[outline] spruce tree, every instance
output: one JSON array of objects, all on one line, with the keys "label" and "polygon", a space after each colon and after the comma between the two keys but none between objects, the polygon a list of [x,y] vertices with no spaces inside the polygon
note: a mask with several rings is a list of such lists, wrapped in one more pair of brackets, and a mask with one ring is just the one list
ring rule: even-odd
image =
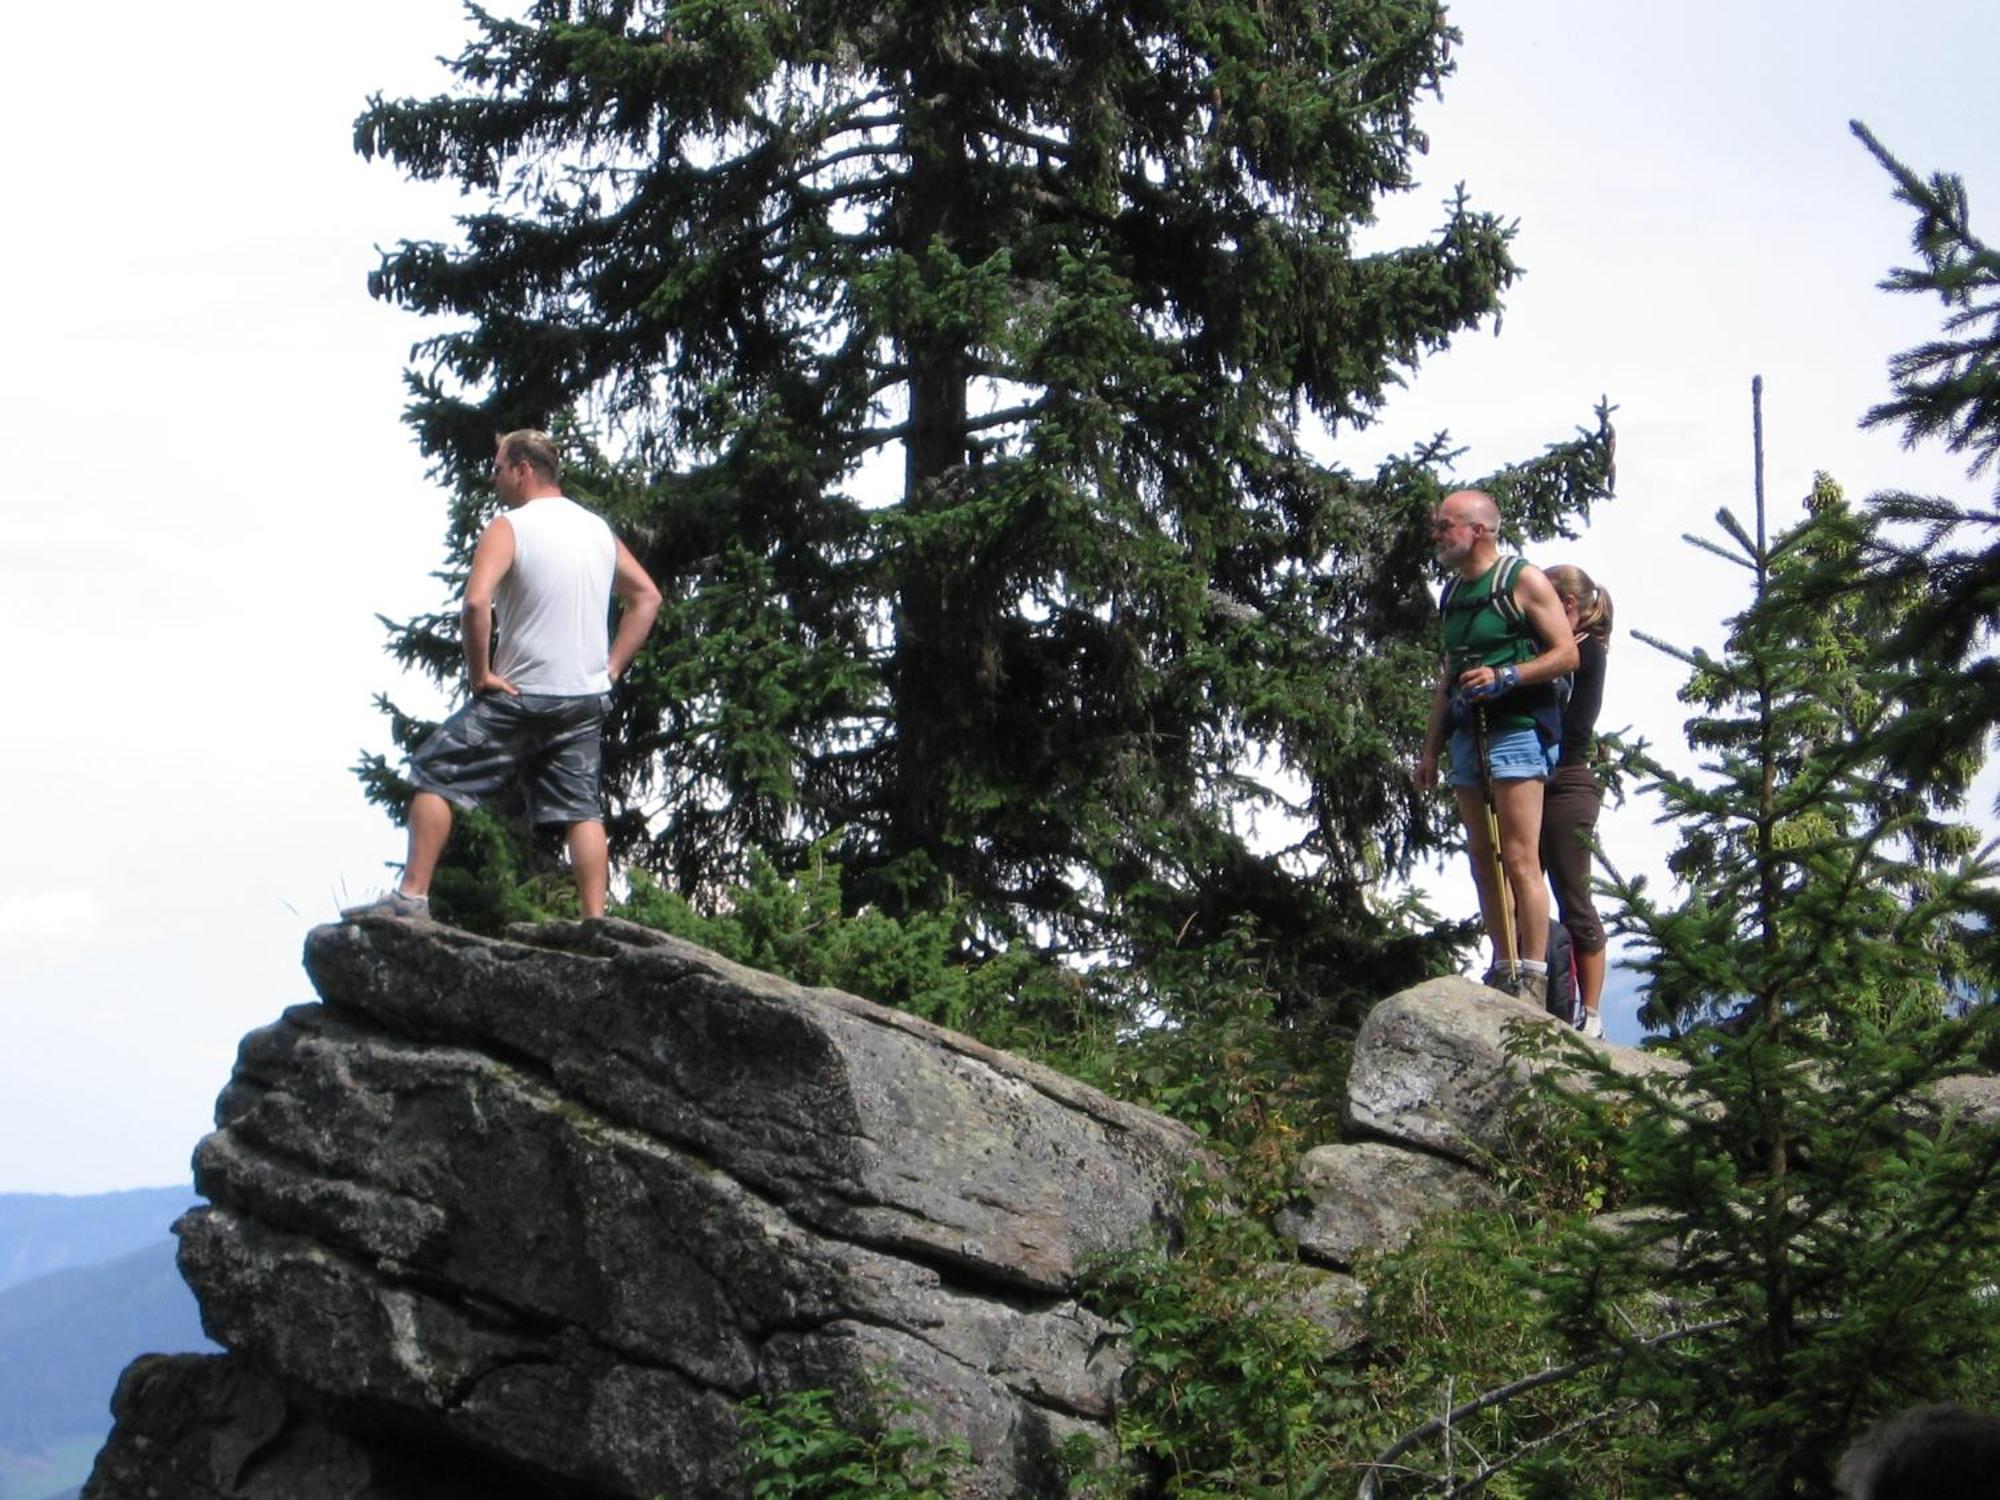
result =
[{"label": "spruce tree", "polygon": [[[1643,880],[1618,883],[1623,929],[1643,939],[1631,964],[1646,982],[1643,1020],[1674,1034],[1714,1022],[1781,1024],[1790,1009],[1814,1010],[1826,1024],[1865,1005],[1878,1018],[1976,983],[1965,925],[1932,910],[1929,898],[1976,849],[1976,830],[1952,819],[1971,769],[1962,759],[1922,780],[1899,773],[1888,750],[1908,737],[1907,670],[1881,650],[1925,603],[1918,586],[1863,588],[1863,566],[1878,551],[1879,519],[1851,506],[1830,476],[1817,474],[1801,523],[1773,539],[1766,536],[1760,471],[1754,536],[1726,507],[1716,518],[1727,544],[1693,536],[1688,541],[1743,567],[1751,577],[1751,603],[1733,621],[1720,657],[1634,632],[1691,668],[1680,697],[1699,711],[1685,726],[1689,746],[1706,757],[1701,776],[1682,775],[1647,755],[1635,755],[1678,838],[1667,866],[1684,884],[1687,899],[1670,909],[1655,904]],[[1798,932],[1813,934],[1811,947],[1795,946]]]},{"label": "spruce tree", "polygon": [[2000,1399],[1999,1316],[1987,1289],[2000,1244],[2000,1130],[1948,1117],[1933,1086],[1973,1065],[1994,1031],[1990,1006],[1955,1018],[1957,996],[1993,993],[1986,929],[1995,917],[1994,864],[1971,830],[1939,815],[1961,790],[1900,776],[1885,758],[1911,711],[1898,692],[1908,675],[1879,649],[1898,622],[1860,613],[1857,592],[1876,524],[1821,477],[1799,526],[1766,538],[1760,473],[1755,533],[1724,510],[1718,551],[1746,566],[1753,591],[1720,656],[1691,653],[1689,741],[1711,757],[1691,776],[1656,768],[1655,789],[1680,832],[1677,903],[1656,903],[1641,881],[1619,882],[1620,925],[1632,935],[1685,1076],[1619,1077],[1581,1044],[1524,1043],[1593,1074],[1591,1091],[1555,1090],[1581,1131],[1583,1157],[1602,1160],[1638,1215],[1578,1231],[1565,1262],[1526,1279],[1602,1385],[1587,1402],[1613,1421],[1635,1495],[1827,1496],[1840,1449],[1873,1418],[1923,1401]]},{"label": "spruce tree", "polygon": [[[453,494],[447,577],[455,579],[487,505],[483,469],[495,430],[548,425],[580,459],[570,485],[608,512],[668,594],[660,628],[622,689],[610,742],[613,846],[698,902],[743,876],[758,850],[784,871],[821,855],[843,867],[849,908],[960,911],[969,954],[1017,944],[1136,957],[1250,928],[1287,957],[1292,991],[1379,994],[1429,962],[1424,945],[1370,909],[1367,892],[1441,837],[1441,818],[1406,785],[1431,670],[1425,517],[1440,488],[1444,440],[1362,477],[1314,461],[1310,434],[1364,425],[1418,357],[1493,316],[1515,275],[1506,223],[1457,196],[1430,242],[1361,255],[1353,243],[1380,196],[1410,186],[1417,99],[1448,75],[1454,34],[1434,0],[866,5],[537,0],[517,22],[479,12],[448,95],[371,103],[356,123],[357,149],[420,178],[457,181],[472,201],[458,244],[404,243],[383,255],[374,294],[441,323],[410,372],[409,421]],[[1610,431],[1599,425],[1492,479],[1530,537],[1584,514],[1609,481]],[[450,680],[457,653],[446,610],[401,627],[395,652]],[[380,800],[400,791],[377,757],[363,771]]]},{"label": "spruce tree", "polygon": [[1875,555],[1875,579],[1891,595],[1916,585],[1924,596],[1889,642],[1893,653],[1911,672],[1903,696],[1916,710],[1891,749],[1898,763],[1918,774],[1948,773],[1985,745],[2000,724],[2000,662],[1990,648],[2000,611],[2000,347],[2000,253],[1973,233],[1968,195],[1958,175],[1940,172],[1923,178],[1905,167],[1857,120],[1850,128],[1895,180],[1895,196],[1916,214],[1911,242],[1919,263],[1892,271],[1881,285],[1892,292],[1937,297],[1945,313],[1940,336],[1897,355],[1890,365],[1892,397],[1869,411],[1865,425],[1899,427],[1906,447],[1936,441],[1966,461],[1968,478],[1990,477],[1996,487],[1984,505],[1894,490],[1871,498],[1870,507],[1883,522]]},{"label": "spruce tree", "polygon": [[[1580,1231],[1567,1258],[1523,1277],[1578,1356],[1567,1373],[1603,1377],[1575,1406],[1618,1450],[1629,1494],[1828,1497],[1839,1452],[1877,1417],[1930,1400],[2000,1405],[2000,1317],[1990,1283],[2000,1240],[2000,1128],[1953,1116],[1936,1085],[1995,1056],[1996,910],[1992,849],[1950,815],[1960,807],[2000,717],[2000,670],[1989,650],[2000,593],[2000,509],[1893,491],[1852,510],[1822,476],[1800,525],[1768,542],[1762,524],[1761,427],[1756,535],[1723,511],[1724,544],[1698,542],[1747,568],[1753,591],[1719,658],[1689,652],[1690,741],[1710,757],[1693,777],[1654,768],[1657,790],[1682,837],[1672,862],[1682,899],[1656,903],[1642,882],[1615,881],[1647,980],[1652,1018],[1676,1033],[1665,1048],[1688,1064],[1684,1078],[1621,1078],[1577,1045],[1525,1038],[1528,1054],[1562,1053],[1594,1080],[1591,1092],[1555,1091],[1593,1156],[1641,1213]],[[1891,274],[1886,290],[1937,294],[1947,309],[1943,334],[1891,362],[1892,396],[1865,420],[1901,426],[1907,444],[1940,439],[1979,477],[2000,449],[2000,257],[1973,234],[1962,182],[1946,173],[1918,179],[1856,123],[1853,129],[1896,180],[1898,197],[1915,210],[1918,266]]]}]

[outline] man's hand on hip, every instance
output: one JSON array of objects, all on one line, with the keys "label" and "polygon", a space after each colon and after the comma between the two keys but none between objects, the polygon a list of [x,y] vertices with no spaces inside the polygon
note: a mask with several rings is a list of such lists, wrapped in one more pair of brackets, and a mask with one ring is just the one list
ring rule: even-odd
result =
[{"label": "man's hand on hip", "polygon": [[472,683],[472,691],[475,696],[486,692],[497,691],[510,696],[520,696],[520,690],[509,680],[497,673],[489,670],[476,676]]}]

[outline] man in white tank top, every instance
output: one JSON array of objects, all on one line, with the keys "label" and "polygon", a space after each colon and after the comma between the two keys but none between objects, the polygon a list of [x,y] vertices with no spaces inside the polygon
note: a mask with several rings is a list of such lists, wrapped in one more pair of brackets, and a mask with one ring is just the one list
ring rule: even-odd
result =
[{"label": "man in white tank top", "polygon": [[[559,458],[547,434],[524,429],[499,438],[493,470],[496,491],[507,511],[490,522],[475,547],[462,607],[462,640],[471,699],[418,747],[409,764],[417,788],[408,815],[409,849],[399,889],[342,915],[427,917],[429,885],[451,830],[453,805],[475,807],[522,783],[533,823],[564,825],[584,916],[603,916],[608,882],[608,855],[600,801],[602,727],[612,685],[628,667],[657,615],[662,596],[638,561],[600,518],[566,498],[559,487]],[[609,600],[614,594],[623,606],[615,635],[608,631]]]}]

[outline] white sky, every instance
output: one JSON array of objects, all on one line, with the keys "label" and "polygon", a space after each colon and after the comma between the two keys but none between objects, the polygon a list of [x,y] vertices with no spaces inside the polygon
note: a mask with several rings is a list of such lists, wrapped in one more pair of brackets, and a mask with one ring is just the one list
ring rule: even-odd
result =
[{"label": "white sky", "polygon": [[[0,779],[11,805],[0,868],[0,1191],[88,1192],[181,1180],[243,1033],[311,995],[296,960],[306,929],[377,885],[402,842],[348,773],[361,748],[387,747],[374,692],[438,701],[395,681],[376,620],[435,605],[445,512],[401,424],[401,363],[423,326],[366,298],[375,245],[443,232],[453,199],[353,156],[349,125],[369,92],[431,93],[464,25],[449,0],[354,0],[335,11],[218,0],[174,9],[110,0],[94,7],[37,7],[15,22],[0,123],[12,151],[13,230],[0,242],[9,354],[0,376],[17,472],[0,531],[0,639],[16,645],[10,707],[0,718]],[[1581,542],[1539,560],[1580,562],[1615,593],[1621,625],[1711,644],[1735,599],[1725,569],[1677,543],[1725,502],[1749,512],[1749,377],[1765,375],[1768,488],[1784,521],[1821,467],[1859,496],[1890,485],[1974,496],[1954,464],[1855,432],[1855,418],[1884,394],[1885,359],[1936,329],[1936,309],[1872,289],[1907,253],[1909,218],[1844,123],[1858,115],[1913,168],[1965,173],[1978,226],[1999,237],[2000,95],[1980,81],[2000,47],[2000,8],[1975,0],[1901,8],[1794,0],[1586,5],[1545,0],[1460,0],[1461,70],[1425,118],[1434,139],[1422,189],[1386,219],[1406,237],[1432,226],[1453,183],[1521,223],[1517,254],[1530,273],[1511,297],[1501,337],[1475,336],[1421,374],[1375,430],[1343,442],[1335,457],[1356,469],[1443,427],[1469,446],[1469,476],[1584,424],[1599,392],[1618,402],[1620,495]],[[1615,651],[1604,722],[1675,740],[1678,674],[1634,642]],[[1605,830],[1620,863],[1656,864],[1661,837],[1635,809]],[[1447,908],[1467,904],[1455,869],[1437,887]]]}]

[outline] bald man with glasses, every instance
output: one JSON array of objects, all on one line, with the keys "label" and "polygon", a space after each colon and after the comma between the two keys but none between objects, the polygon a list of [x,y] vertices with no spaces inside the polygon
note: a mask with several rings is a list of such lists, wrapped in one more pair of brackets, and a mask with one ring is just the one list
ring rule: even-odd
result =
[{"label": "bald man with glasses", "polygon": [[[1427,792],[1438,782],[1440,759],[1449,751],[1447,778],[1455,793],[1494,960],[1484,982],[1539,1004],[1546,1003],[1549,900],[1539,854],[1543,788],[1560,752],[1560,683],[1577,666],[1578,652],[1557,593],[1540,570],[1500,553],[1498,505],[1484,491],[1464,490],[1447,495],[1434,512],[1432,529],[1438,563],[1452,578],[1442,602],[1444,657],[1415,780]],[[1496,823],[1504,889],[1497,875],[1492,829]]]}]

